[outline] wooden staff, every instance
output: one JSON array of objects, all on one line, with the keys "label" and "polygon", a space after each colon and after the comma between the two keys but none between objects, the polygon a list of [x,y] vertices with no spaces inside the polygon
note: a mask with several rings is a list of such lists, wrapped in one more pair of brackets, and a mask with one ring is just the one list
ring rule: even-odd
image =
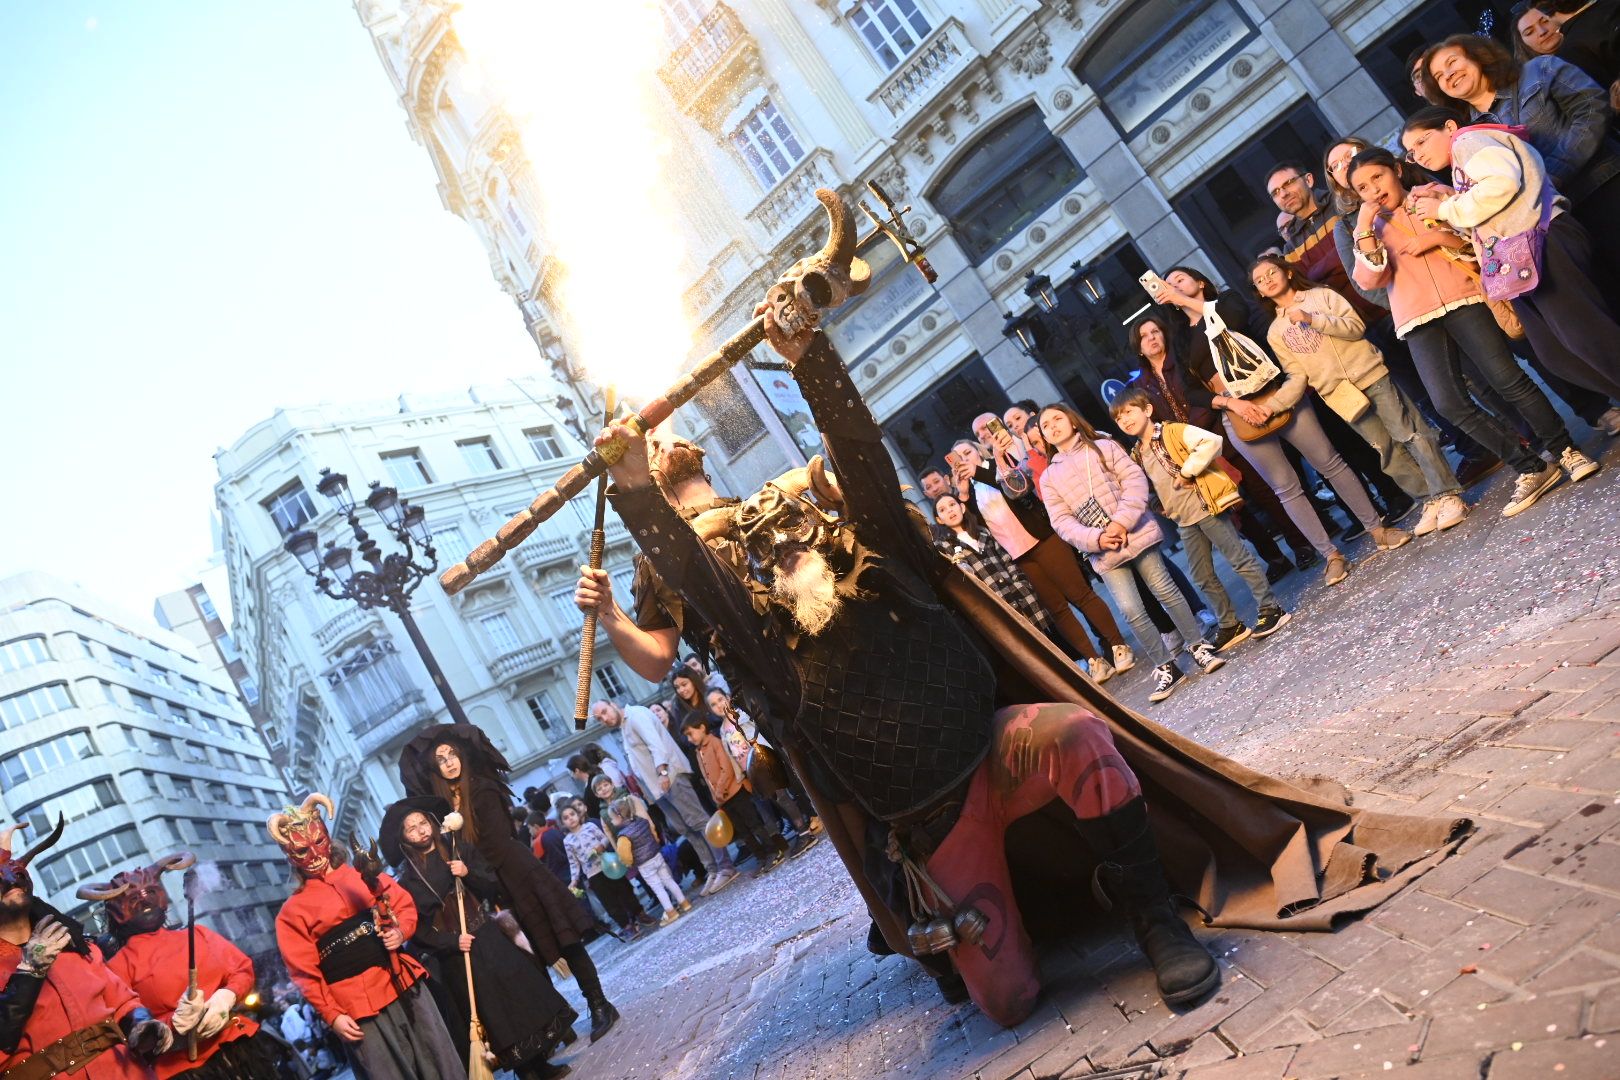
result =
[{"label": "wooden staff", "polygon": [[[594,658],[594,647],[598,618],[597,608],[586,611],[581,640],[577,677],[574,722],[577,731],[584,731],[587,723]],[[601,569],[605,545],[605,521],[607,477],[605,470],[597,479],[594,523],[589,550],[588,565],[591,570]],[[605,390],[604,427],[611,423],[616,404],[614,390],[610,387]]]},{"label": "wooden staff", "polygon": [[[485,1034],[477,1012],[472,963],[469,952],[463,951],[463,956],[470,1014],[468,1075],[470,1080],[495,1080],[487,1062]],[[461,933],[466,936],[467,930],[463,883],[460,878],[453,875]],[[458,854],[453,846],[452,855]],[[452,846],[457,842],[452,837]]]},{"label": "wooden staff", "polygon": [[[196,868],[187,869],[183,877],[183,889],[187,904],[188,964],[188,985],[186,997],[192,999],[199,995],[198,970],[196,952],[195,902],[200,885]],[[187,1034],[187,1059],[193,1063],[199,1058],[197,1025],[195,1023]]]}]

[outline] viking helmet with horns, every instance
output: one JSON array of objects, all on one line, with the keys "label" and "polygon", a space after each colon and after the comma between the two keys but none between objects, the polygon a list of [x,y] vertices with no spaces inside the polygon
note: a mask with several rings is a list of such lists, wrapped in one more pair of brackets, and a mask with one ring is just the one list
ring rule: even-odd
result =
[{"label": "viking helmet with horns", "polygon": [[27,870],[28,864],[36,857],[56,844],[63,834],[65,820],[60,814],[55,827],[45,839],[18,858],[12,857],[12,839],[17,830],[27,827],[27,822],[0,828],[0,893],[16,888],[32,891],[32,882]]},{"label": "viking helmet with horns", "polygon": [[121,939],[157,930],[165,923],[171,900],[161,880],[162,873],[169,870],[187,870],[196,863],[195,855],[189,852],[180,852],[160,859],[146,866],[122,871],[108,882],[80,886],[76,892],[77,898],[104,902],[111,931]]},{"label": "viking helmet with horns", "polygon": [[768,584],[770,571],[785,548],[796,545],[814,548],[821,547],[841,528],[843,522],[832,513],[842,507],[841,494],[834,479],[826,473],[823,458],[816,454],[807,465],[790,471],[769,482],[736,509],[733,524],[753,572]]},{"label": "viking helmet with horns", "polygon": [[766,304],[775,311],[778,323],[785,328],[817,325],[822,313],[866,291],[870,284],[870,266],[855,255],[858,239],[852,213],[835,191],[823,188],[814,193],[829,214],[830,228],[828,241],[820,251],[795,263],[767,293]]},{"label": "viking helmet with horns", "polygon": [[285,852],[290,863],[305,877],[323,877],[332,866],[332,840],[321,814],[323,809],[327,817],[335,818],[335,805],[327,795],[316,792],[308,795],[299,807],[288,806],[268,819],[267,825],[270,835]]}]

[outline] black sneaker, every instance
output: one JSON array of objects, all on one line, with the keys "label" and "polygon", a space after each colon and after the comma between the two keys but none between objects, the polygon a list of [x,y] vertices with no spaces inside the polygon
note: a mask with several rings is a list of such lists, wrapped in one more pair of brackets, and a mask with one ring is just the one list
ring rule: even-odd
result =
[{"label": "black sneaker", "polygon": [[1393,528],[1408,517],[1419,505],[1411,496],[1402,493],[1400,498],[1395,500],[1386,500],[1386,511],[1382,517],[1382,524],[1388,528]]},{"label": "black sneaker", "polygon": [[1258,616],[1252,632],[1254,638],[1264,638],[1285,626],[1291,619],[1291,614],[1278,607],[1269,607],[1261,610]]},{"label": "black sneaker", "polygon": [[1250,638],[1252,633],[1249,627],[1241,623],[1236,623],[1229,627],[1219,627],[1210,643],[1217,652],[1223,652],[1235,647]]},{"label": "black sneaker", "polygon": [[1303,572],[1315,566],[1321,558],[1314,549],[1308,548],[1296,555],[1294,564],[1297,570]]},{"label": "black sneaker", "polygon": [[1217,655],[1215,648],[1209,642],[1199,642],[1189,650],[1191,655],[1203,674],[1210,674],[1224,666],[1228,662]]},{"label": "black sneaker", "polygon": [[1177,685],[1187,677],[1173,660],[1154,669],[1155,688],[1150,694],[1148,699],[1150,703],[1158,703],[1168,698],[1174,691]]},{"label": "black sneaker", "polygon": [[1276,560],[1267,563],[1266,576],[1269,584],[1277,584],[1295,570],[1293,564],[1286,559],[1280,557]]}]

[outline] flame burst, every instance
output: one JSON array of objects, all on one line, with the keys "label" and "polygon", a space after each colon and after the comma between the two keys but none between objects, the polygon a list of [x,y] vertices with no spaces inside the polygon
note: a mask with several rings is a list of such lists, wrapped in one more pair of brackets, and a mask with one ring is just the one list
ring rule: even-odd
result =
[{"label": "flame burst", "polygon": [[620,0],[608,6],[555,0],[465,0],[453,19],[459,39],[477,74],[515,122],[535,180],[541,252],[561,264],[546,305],[571,353],[599,385],[612,385],[628,398],[645,399],[662,390],[680,370],[692,345],[692,330],[682,302],[682,285],[689,280],[679,216],[667,188],[672,153],[656,70],[668,55],[657,0]]}]

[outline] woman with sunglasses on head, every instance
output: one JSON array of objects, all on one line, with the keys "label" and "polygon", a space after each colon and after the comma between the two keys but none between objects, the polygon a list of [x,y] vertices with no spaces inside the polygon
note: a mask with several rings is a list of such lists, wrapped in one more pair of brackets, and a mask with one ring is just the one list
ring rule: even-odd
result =
[{"label": "woman with sunglasses on head", "polygon": [[[1418,217],[1438,220],[1472,236],[1482,275],[1506,275],[1513,269],[1503,264],[1523,233],[1539,232],[1544,239],[1534,266],[1520,266],[1516,276],[1526,281],[1534,273],[1539,275],[1533,286],[1511,301],[1538,356],[1549,368],[1570,381],[1620,400],[1620,367],[1615,354],[1620,328],[1612,297],[1596,267],[1596,243],[1552,185],[1536,150],[1510,130],[1494,126],[1459,128],[1456,117],[1441,109],[1430,109],[1409,118],[1402,139],[1418,159],[1452,168],[1456,191],[1435,184],[1409,193],[1408,204]],[[1572,447],[1563,451],[1573,480],[1589,474],[1587,459]],[[1606,237],[1612,247],[1615,233]]]},{"label": "woman with sunglasses on head", "polygon": [[[1609,134],[1613,116],[1607,91],[1577,67],[1556,56],[1536,56],[1521,64],[1505,47],[1489,38],[1466,34],[1451,37],[1425,51],[1423,63],[1426,95],[1432,104],[1460,111],[1473,123],[1523,127],[1526,141],[1539,152],[1552,186],[1569,199],[1574,215],[1597,237],[1620,237],[1620,148]],[[1620,255],[1611,244],[1604,260],[1611,273],[1620,273]]]},{"label": "woman with sunglasses on head", "polygon": [[1461,488],[1439,445],[1438,434],[1423,420],[1416,406],[1394,383],[1377,347],[1366,338],[1361,317],[1338,292],[1302,278],[1295,266],[1278,256],[1261,256],[1250,269],[1250,277],[1262,302],[1274,314],[1266,339],[1284,368],[1285,380],[1274,396],[1278,406],[1295,406],[1308,390],[1315,390],[1331,409],[1340,395],[1347,397],[1349,411],[1362,410],[1359,416],[1345,414],[1343,419],[1379,453],[1381,465],[1410,495],[1425,502],[1422,518],[1413,531],[1415,536],[1451,528],[1466,519],[1468,508],[1460,496]]}]

